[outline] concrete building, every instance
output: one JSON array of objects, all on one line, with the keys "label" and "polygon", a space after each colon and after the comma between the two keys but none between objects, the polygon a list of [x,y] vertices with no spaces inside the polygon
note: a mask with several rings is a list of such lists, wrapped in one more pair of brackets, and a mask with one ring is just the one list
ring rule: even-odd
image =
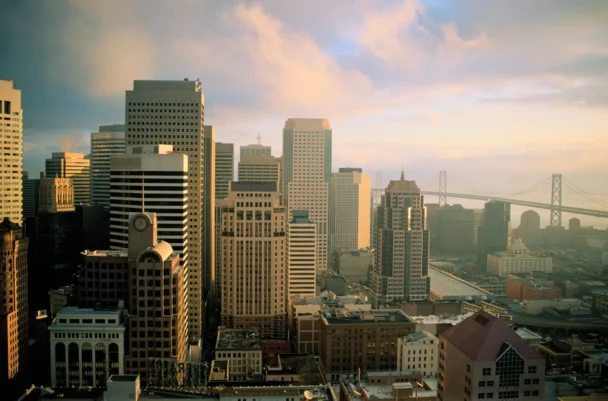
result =
[{"label": "concrete building", "polygon": [[205,169],[204,187],[203,222],[203,260],[202,269],[204,276],[203,291],[207,295],[216,293],[216,248],[217,244],[216,219],[216,199],[215,194],[216,186],[216,138],[215,127],[208,125],[204,127],[205,133],[204,143]]},{"label": "concrete building", "polygon": [[244,328],[259,327],[261,338],[284,338],[286,334],[287,263],[286,258],[287,245],[286,232],[287,226],[285,209],[280,206],[277,183],[246,183],[232,182],[227,200],[222,212],[222,292],[221,301],[222,325],[228,328]]},{"label": "concrete building", "polygon": [[257,330],[239,329],[228,329],[221,326],[218,330],[217,339],[215,349],[215,362],[226,362],[229,372],[229,381],[240,382],[246,381],[251,374],[262,374],[262,351],[260,338]]},{"label": "concrete building", "polygon": [[425,331],[437,336],[464,320],[473,314],[471,311],[467,313],[459,314],[427,315],[429,316],[410,316],[412,320],[416,322],[416,332]]},{"label": "concrete building", "polygon": [[222,287],[222,258],[223,254],[222,241],[222,209],[229,206],[229,202],[225,199],[223,200],[216,200],[215,207],[215,280],[216,284],[215,289],[217,298],[221,299]]},{"label": "concrete building", "polygon": [[391,180],[382,197],[382,202],[379,212],[379,228],[377,234],[378,241],[372,270],[369,277],[370,281],[370,287],[374,294],[374,305],[380,305],[392,302],[399,299],[407,301],[421,301],[430,298],[429,260],[429,232],[426,225],[426,211],[420,189],[414,181],[406,181],[402,172],[399,180]]},{"label": "concrete building", "polygon": [[38,213],[50,213],[69,212],[75,210],[74,201],[74,189],[72,180],[69,178],[43,178],[40,180],[39,191],[39,203]]},{"label": "concrete building", "polygon": [[293,210],[292,217],[287,226],[287,251],[286,255],[287,263],[287,297],[291,298],[296,295],[305,296],[312,296],[316,295],[316,265],[317,261],[316,256],[316,224],[311,221],[307,211],[301,211]]},{"label": "concrete building", "polygon": [[[4,217],[0,225],[0,267],[0,283],[2,283],[2,290],[0,294],[0,382],[4,385],[13,382],[26,368],[26,362],[28,346],[28,261],[27,257],[29,242],[28,238],[24,236],[23,229],[17,224],[10,221],[8,217]],[[0,82],[4,85],[5,80]]]},{"label": "concrete building", "polygon": [[238,182],[278,182],[282,179],[280,166],[281,162],[281,158],[273,157],[271,151],[271,147],[262,145],[260,137],[258,135],[258,143],[240,147],[240,157],[238,165]]},{"label": "concrete building", "polygon": [[294,210],[307,210],[311,220],[317,224],[317,267],[323,269],[329,267],[329,212],[332,148],[332,131],[328,120],[324,119],[298,118],[291,118],[286,121],[283,133],[284,200],[289,214]]},{"label": "concrete building", "polygon": [[72,152],[52,152],[52,159],[46,159],[45,164],[45,176],[48,178],[68,178],[72,180],[74,191],[74,205],[86,205],[90,203],[90,160],[85,158],[84,153]]},{"label": "concrete building", "polygon": [[[259,156],[271,156],[272,154],[271,150],[271,146],[262,145],[261,140],[261,135],[258,134],[258,144],[252,144],[240,147],[240,155],[241,161],[244,157]],[[239,180],[240,182],[240,177]]]},{"label": "concrete building", "polygon": [[2,189],[3,195],[0,204],[0,219],[7,217],[11,221],[21,224],[23,218],[22,209],[23,198],[22,185],[23,157],[23,111],[21,107],[21,91],[14,88],[13,81],[0,80],[0,118],[0,137],[3,143],[3,156],[0,160],[0,171],[2,171]]},{"label": "concrete building", "polygon": [[100,205],[109,208],[110,204],[110,156],[113,154],[121,154],[125,153],[125,125],[121,124],[100,126],[99,131],[95,133],[91,133],[90,144],[90,200],[92,205]]},{"label": "concrete building", "polygon": [[204,97],[200,81],[185,80],[181,81],[134,81],[133,89],[126,92],[125,108],[126,118],[126,145],[173,144],[173,150],[187,155],[188,159],[188,215],[192,218],[188,218],[188,265],[184,275],[188,277],[188,286],[190,318],[189,325],[190,335],[200,339],[203,331],[203,260],[202,250],[205,242],[203,238],[204,165]]},{"label": "concrete building", "polygon": [[531,273],[527,273],[523,274],[509,274],[507,280],[507,298],[523,301],[524,300],[532,300],[553,299],[562,298],[562,292],[552,279],[542,277],[536,277]]},{"label": "concrete building", "polygon": [[331,180],[331,191],[332,195],[330,211],[331,225],[331,235],[330,248],[332,252],[339,249],[343,251],[358,250],[370,247],[371,201],[371,181],[368,175],[359,168],[340,168],[338,173],[333,173]]},{"label": "concrete building", "polygon": [[485,206],[478,232],[478,263],[484,270],[487,266],[487,255],[497,252],[502,252],[507,249],[510,241],[510,204],[497,201],[490,201],[485,204]]},{"label": "concrete building", "polygon": [[440,338],[438,380],[438,401],[493,399],[544,400],[545,359],[504,322],[485,312],[478,312],[442,334]]},{"label": "concrete building", "polygon": [[434,235],[433,249],[440,255],[473,255],[477,252],[478,238],[478,232],[483,211],[476,209],[467,209],[460,205],[449,205],[437,209],[437,231]]},{"label": "concrete building", "polygon": [[506,277],[512,273],[528,273],[535,272],[552,273],[552,258],[548,257],[534,256],[530,254],[528,249],[521,239],[514,239],[506,252],[499,252],[487,255],[487,271],[492,274],[502,277]]},{"label": "concrete building", "polygon": [[522,213],[520,221],[520,224],[517,229],[517,235],[521,238],[528,248],[534,249],[539,247],[542,239],[541,232],[540,220],[540,216],[537,212],[532,210],[529,210]]},{"label": "concrete building", "polygon": [[23,172],[23,209],[23,219],[35,218],[38,210],[39,204],[39,193],[40,179],[29,178],[28,172]]},{"label": "concrete building", "polygon": [[49,327],[51,356],[50,360],[51,382],[52,387],[103,387],[110,376],[124,373],[125,340],[125,316],[123,310],[106,310],[82,309],[75,307],[67,307],[60,311]]},{"label": "concrete building", "polygon": [[397,370],[403,372],[417,371],[424,377],[435,377],[437,372],[439,342],[436,336],[429,332],[425,331],[417,331],[413,333],[398,339],[397,345],[398,347],[397,358]]},{"label": "concrete building", "polygon": [[234,179],[234,144],[217,142],[216,144],[215,163],[215,196],[216,200],[221,200],[228,197],[229,190],[229,185]]},{"label": "concrete building", "polygon": [[106,308],[116,308],[122,300],[126,306],[129,302],[129,291],[128,256],[125,250],[120,251],[114,250],[96,250],[90,251],[86,250],[82,253],[83,261],[77,284],[77,298],[79,306],[85,308],[94,308],[98,306]]},{"label": "concrete building", "polygon": [[524,327],[520,327],[515,330],[516,333],[532,347],[535,349],[539,348],[543,339],[543,337]]},{"label": "concrete building", "polygon": [[356,375],[359,368],[361,373],[380,371],[393,371],[397,369],[397,345],[398,339],[413,333],[415,329],[415,323],[400,310],[374,310],[370,311],[353,312],[327,311],[322,314],[320,323],[319,364],[322,373],[327,380],[335,382],[344,376]]}]

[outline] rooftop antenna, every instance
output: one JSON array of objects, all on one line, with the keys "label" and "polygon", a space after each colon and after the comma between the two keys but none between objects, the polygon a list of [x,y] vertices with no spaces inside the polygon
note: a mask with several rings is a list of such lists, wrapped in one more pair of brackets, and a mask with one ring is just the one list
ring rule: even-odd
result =
[{"label": "rooftop antenna", "polygon": [[258,145],[261,145],[261,140],[262,138],[260,133],[258,133],[257,137]]}]

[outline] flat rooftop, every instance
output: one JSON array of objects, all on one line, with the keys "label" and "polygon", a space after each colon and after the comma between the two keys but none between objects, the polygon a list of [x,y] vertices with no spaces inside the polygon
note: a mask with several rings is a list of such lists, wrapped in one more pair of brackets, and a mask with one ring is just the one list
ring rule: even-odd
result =
[{"label": "flat rooftop", "polygon": [[57,313],[57,317],[66,317],[83,316],[85,317],[93,315],[102,316],[112,315],[119,316],[123,313],[123,310],[117,309],[100,309],[86,308],[70,307],[66,307]]},{"label": "flat rooftop", "polygon": [[410,318],[418,324],[456,324],[474,314],[471,312],[467,312],[469,313],[451,315],[447,314],[441,315],[417,316],[413,316]]},{"label": "flat rooftop", "polygon": [[522,339],[527,340],[541,340],[543,337],[536,333],[528,329],[521,327],[523,328],[517,328],[515,331]]},{"label": "flat rooftop", "polygon": [[259,335],[257,331],[241,329],[227,329],[220,327],[218,331],[218,335],[216,345],[216,350],[228,350],[235,349],[248,350],[261,349],[261,343]]},{"label": "flat rooftop", "polygon": [[128,257],[128,253],[126,251],[112,250],[86,250],[82,252],[82,256],[83,255],[87,257],[124,257],[124,258]]},{"label": "flat rooftop", "polygon": [[370,324],[405,323],[414,323],[413,320],[400,310],[393,309],[391,310],[377,310],[355,311],[349,311],[345,310],[335,311],[331,310],[323,311],[321,315],[323,320],[327,322],[327,324]]},{"label": "flat rooftop", "polygon": [[488,300],[493,298],[494,296],[490,293],[477,287],[472,284],[437,269],[429,267],[429,273],[431,284],[431,292],[440,299],[465,299],[469,300],[478,299],[483,299]]}]

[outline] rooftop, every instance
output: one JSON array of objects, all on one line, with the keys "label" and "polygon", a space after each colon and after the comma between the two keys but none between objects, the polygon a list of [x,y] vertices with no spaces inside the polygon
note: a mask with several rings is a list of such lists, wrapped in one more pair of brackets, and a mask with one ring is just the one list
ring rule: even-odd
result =
[{"label": "rooftop", "polygon": [[440,299],[465,299],[467,300],[480,299],[488,300],[494,297],[491,293],[480,288],[457,277],[429,266],[429,273],[431,284],[431,292]]},{"label": "rooftop", "polygon": [[81,254],[87,257],[119,257],[126,258],[128,257],[128,253],[126,251],[112,250],[84,250]]},{"label": "rooftop", "polygon": [[413,316],[410,318],[419,324],[456,324],[474,314],[473,312],[469,312],[464,314],[451,315],[447,314],[441,315],[417,316]]},{"label": "rooftop", "polygon": [[216,345],[216,350],[239,349],[248,349],[252,350],[257,349],[261,349],[261,344],[258,332],[253,330],[239,329],[228,329],[221,327],[218,330],[218,335]]},{"label": "rooftop", "polygon": [[404,338],[405,342],[410,343],[414,343],[424,339],[436,339],[436,337],[432,334],[426,331],[417,331],[405,337]]},{"label": "rooftop", "polygon": [[541,340],[543,337],[536,333],[526,328],[520,327],[515,330],[515,331],[522,339],[527,340]]},{"label": "rooftop", "polygon": [[137,375],[112,375],[108,380],[108,381],[117,382],[136,382],[139,376]]},{"label": "rooftop", "polygon": [[312,224],[312,221],[310,220],[308,211],[298,210],[293,210],[292,213],[292,220],[289,222],[292,224]]},{"label": "rooftop", "polygon": [[311,385],[324,383],[324,381],[314,356],[309,354],[280,354],[278,357],[279,367],[269,367],[267,381],[272,381],[271,375],[297,374],[299,383]]},{"label": "rooftop", "polygon": [[236,387],[227,387],[220,393],[220,398],[233,397],[235,398],[272,396],[277,397],[287,397],[291,396],[296,397],[301,400],[314,401],[333,400],[333,396],[331,390],[326,386],[313,386],[309,385],[295,386],[292,385],[288,386],[257,386],[246,387],[242,386]]},{"label": "rooftop", "polygon": [[399,323],[415,323],[407,315],[400,310],[379,310],[357,311],[335,311],[327,310],[322,313],[322,319],[328,324],[376,324]]}]

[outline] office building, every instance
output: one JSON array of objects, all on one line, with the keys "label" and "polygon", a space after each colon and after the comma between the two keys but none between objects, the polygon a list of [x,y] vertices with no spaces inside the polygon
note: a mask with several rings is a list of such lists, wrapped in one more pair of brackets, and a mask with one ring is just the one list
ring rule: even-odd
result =
[{"label": "office building", "polygon": [[2,188],[3,196],[0,202],[0,219],[6,217],[16,223],[21,224],[23,216],[22,211],[23,194],[22,189],[23,151],[23,111],[21,107],[21,91],[14,88],[13,81],[0,80],[0,137],[3,143],[4,154],[0,161],[0,171],[2,171]]},{"label": "office building", "polygon": [[271,156],[272,154],[271,150],[271,146],[262,145],[261,140],[261,136],[262,135],[258,134],[258,144],[252,144],[240,147],[240,158],[254,156]]},{"label": "office building", "polygon": [[281,177],[280,167],[281,159],[271,155],[271,147],[262,145],[258,136],[258,143],[240,147],[240,157],[238,165],[238,182],[278,182],[283,179]]},{"label": "office building", "polygon": [[358,250],[370,247],[371,201],[371,181],[368,175],[359,168],[340,168],[338,173],[333,173],[331,180],[331,190],[332,194],[330,212],[331,226],[331,251],[340,250],[345,251]]},{"label": "office building", "polygon": [[22,181],[23,189],[23,207],[22,205],[23,217],[24,219],[33,218],[36,216],[38,210],[39,202],[39,191],[40,179],[29,178],[28,172],[24,171],[23,174],[23,183]]},{"label": "office building", "polygon": [[402,172],[399,180],[391,180],[382,197],[378,216],[377,247],[370,276],[370,286],[374,295],[374,305],[382,305],[400,299],[408,301],[421,301],[429,298],[430,294],[429,263],[429,232],[426,226],[426,211],[420,189],[414,181],[406,181]]},{"label": "office building", "polygon": [[541,234],[540,215],[535,211],[529,210],[522,213],[520,221],[520,224],[517,229],[517,236],[522,239],[526,246],[531,249],[535,249],[539,247],[542,239]]},{"label": "office building", "polygon": [[435,377],[437,372],[438,352],[438,339],[431,333],[427,331],[418,331],[398,339],[397,345],[398,349],[397,354],[397,370],[402,372],[415,371],[420,373],[424,377]]},{"label": "office building", "polygon": [[434,235],[435,240],[433,244],[433,248],[440,255],[454,256],[465,255],[475,255],[477,251],[479,224],[480,226],[483,210],[467,209],[459,205],[448,205],[437,209],[437,229]]},{"label": "office building", "polygon": [[358,370],[362,373],[382,371],[395,371],[397,367],[397,346],[398,340],[414,332],[416,324],[400,310],[372,310],[367,311],[344,313],[325,311],[321,314],[319,352],[319,366],[326,380],[334,382],[347,375],[357,374]]},{"label": "office building", "polygon": [[314,296],[316,293],[316,230],[317,226],[309,218],[308,211],[299,211],[293,210],[292,217],[287,226],[287,294],[290,299],[295,295],[306,296]]},{"label": "office building", "polygon": [[246,183],[232,182],[227,202],[222,211],[222,271],[221,322],[227,328],[246,328],[259,327],[261,338],[284,338],[286,334],[286,300],[287,294],[286,281],[286,239],[287,219],[285,209],[280,206],[277,183]]},{"label": "office building", "polygon": [[67,307],[60,311],[49,327],[51,360],[51,386],[56,387],[103,387],[110,376],[124,373],[125,338],[125,316],[123,310],[111,310],[83,309],[75,307]]},{"label": "office building", "polygon": [[81,253],[83,261],[77,284],[77,303],[80,307],[87,308],[94,308],[98,307],[107,308],[116,308],[122,300],[124,305],[128,305],[130,299],[129,288],[128,259],[126,250],[86,250]]},{"label": "office building", "polygon": [[52,152],[52,159],[46,159],[45,164],[45,176],[48,178],[71,178],[74,189],[74,205],[86,205],[90,203],[90,160],[85,158],[84,153],[68,152]]},{"label": "office building", "polygon": [[74,211],[74,189],[72,181],[70,178],[43,178],[40,180],[39,193],[39,204],[38,213],[56,213]]},{"label": "office building", "polygon": [[0,272],[0,283],[2,283],[2,290],[0,294],[0,382],[5,384],[13,382],[25,369],[28,344],[28,260],[27,256],[28,252],[29,240],[24,236],[23,229],[16,223],[11,222],[8,217],[4,217],[0,225],[0,264],[2,268]]},{"label": "office building", "polygon": [[203,295],[202,288],[204,280],[202,266],[203,227],[204,177],[204,97],[200,82],[186,80],[180,81],[134,81],[133,89],[126,92],[125,108],[126,114],[126,145],[166,144],[173,145],[173,150],[188,155],[188,216],[192,217],[188,221],[188,265],[183,274],[188,277],[188,286],[190,318],[189,327],[191,337],[201,338],[203,327]]},{"label": "office building", "polygon": [[260,338],[256,329],[228,329],[224,327],[219,327],[216,342],[214,363],[221,362],[226,363],[229,370],[229,380],[235,382],[244,382],[253,374],[262,374],[262,351]]},{"label": "office building", "polygon": [[215,160],[216,156],[215,129],[213,126],[204,126],[205,135],[204,140],[204,157],[205,163],[204,196],[203,209],[204,213],[203,220],[203,269],[204,278],[203,289],[205,294],[214,293],[216,289],[216,246],[217,242],[216,233],[216,200],[215,196],[216,174]]},{"label": "office building", "polygon": [[541,273],[533,273],[509,274],[507,280],[507,290],[506,295],[508,299],[513,299],[521,301],[528,300],[533,300],[556,299],[562,298],[562,291],[551,278],[547,277]]},{"label": "office building", "polygon": [[215,196],[216,200],[221,200],[228,197],[229,187],[230,182],[232,182],[234,178],[234,145],[230,143],[223,143],[217,142],[215,149],[215,180],[216,178],[215,187]]},{"label": "office building", "polygon": [[510,240],[511,231],[510,220],[510,204],[498,201],[491,201],[486,203],[479,228],[478,237],[478,255],[477,262],[484,270],[487,266],[487,255],[492,253],[505,251],[508,247]]},{"label": "office building", "polygon": [[221,298],[222,286],[222,259],[223,255],[222,242],[222,212],[223,208],[228,206],[229,202],[225,199],[223,200],[216,200],[215,207],[215,222],[214,220],[215,228],[215,283],[216,281],[215,289],[217,298]]},{"label": "office building", "polygon": [[329,221],[329,208],[332,152],[332,132],[329,121],[325,119],[299,118],[291,118],[286,121],[283,133],[283,146],[284,200],[289,216],[293,210],[307,210],[311,220],[317,224],[317,267],[321,269],[329,268]]},{"label": "office building", "polygon": [[438,401],[462,400],[497,399],[540,401],[544,399],[545,359],[503,321],[481,310],[440,335],[438,382]]},{"label": "office building", "polygon": [[508,277],[509,274],[516,273],[529,273],[533,272],[552,273],[552,258],[548,257],[531,255],[522,240],[518,238],[513,240],[509,245],[507,251],[492,253],[487,256],[487,272],[500,277]]},{"label": "office building", "polygon": [[101,205],[109,208],[110,202],[109,184],[110,178],[110,156],[113,154],[121,154],[125,153],[125,125],[119,124],[99,126],[99,132],[95,133],[91,133],[90,146],[90,199],[92,205]]}]

